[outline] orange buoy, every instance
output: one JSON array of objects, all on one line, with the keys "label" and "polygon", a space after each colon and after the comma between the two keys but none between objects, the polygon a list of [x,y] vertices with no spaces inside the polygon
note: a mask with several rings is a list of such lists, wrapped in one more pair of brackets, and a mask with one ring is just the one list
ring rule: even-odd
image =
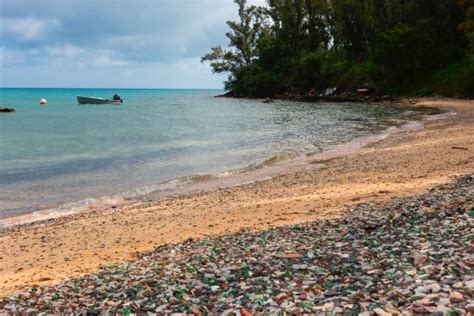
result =
[{"label": "orange buoy", "polygon": [[43,98],[40,100],[40,105],[46,105],[47,104],[47,100]]}]

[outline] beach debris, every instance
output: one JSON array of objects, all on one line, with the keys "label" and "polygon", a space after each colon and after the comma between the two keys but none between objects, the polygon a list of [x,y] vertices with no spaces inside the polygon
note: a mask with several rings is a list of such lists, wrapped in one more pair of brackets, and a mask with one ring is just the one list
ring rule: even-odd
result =
[{"label": "beach debris", "polygon": [[43,98],[42,99],[41,98],[39,102],[40,104],[41,105],[46,105],[47,104],[47,100]]},{"label": "beach debris", "polygon": [[468,148],[464,147],[453,146],[452,148],[451,146],[451,149],[464,150],[466,151],[469,150]]},{"label": "beach debris", "polygon": [[362,97],[367,97],[374,93],[375,89],[370,83],[365,83],[363,87],[358,89],[357,90],[357,94]]},{"label": "beach debris", "polygon": [[386,202],[363,203],[343,210],[339,218],[281,227],[259,232],[244,230],[234,234],[189,240],[176,244],[159,245],[155,250],[141,254],[136,260],[101,268],[97,272],[66,281],[56,286],[37,286],[20,293],[0,299],[0,314],[96,314],[100,313],[141,314],[169,314],[176,313],[202,315],[211,314],[235,315],[274,314],[403,315],[421,314],[466,315],[473,312],[472,296],[474,291],[472,228],[474,216],[474,174],[458,177],[453,183],[432,188],[425,194],[393,199]]},{"label": "beach debris", "polygon": [[15,112],[16,110],[15,108],[11,107],[6,107],[0,106],[0,112]]},{"label": "beach debris", "polygon": [[357,89],[358,96],[359,95],[364,95],[362,96],[369,95],[371,92],[372,91],[366,88],[359,88],[361,89]]},{"label": "beach debris", "polygon": [[333,87],[331,88],[327,88],[324,93],[325,98],[326,97],[332,95],[334,95],[336,93],[337,89],[337,87]]}]

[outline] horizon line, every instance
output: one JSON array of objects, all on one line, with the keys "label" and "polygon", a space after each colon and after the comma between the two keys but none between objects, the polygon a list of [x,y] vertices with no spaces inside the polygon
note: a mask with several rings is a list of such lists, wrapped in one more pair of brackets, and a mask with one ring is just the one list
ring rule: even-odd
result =
[{"label": "horizon line", "polygon": [[143,90],[226,90],[223,88],[141,88],[133,87],[135,88],[127,87],[19,87],[21,86],[15,87],[6,87],[0,86],[0,89],[112,89]]}]

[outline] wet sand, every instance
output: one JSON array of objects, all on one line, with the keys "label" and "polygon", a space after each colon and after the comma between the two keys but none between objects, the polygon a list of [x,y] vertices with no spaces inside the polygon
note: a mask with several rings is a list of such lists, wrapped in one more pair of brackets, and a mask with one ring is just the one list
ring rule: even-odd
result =
[{"label": "wet sand", "polygon": [[54,284],[64,279],[94,271],[100,266],[133,259],[137,252],[149,251],[159,244],[176,242],[207,235],[224,234],[246,228],[261,230],[272,227],[324,218],[337,217],[341,207],[366,201],[385,200],[395,196],[422,192],[431,186],[448,181],[451,176],[472,172],[474,168],[474,101],[421,99],[417,104],[440,107],[458,113],[445,119],[425,121],[425,129],[393,134],[384,139],[366,146],[357,152],[334,158],[313,160],[314,168],[309,168],[256,183],[184,196],[163,201],[121,206],[78,214],[27,225],[0,230],[0,295],[7,295],[24,288],[36,285]]}]

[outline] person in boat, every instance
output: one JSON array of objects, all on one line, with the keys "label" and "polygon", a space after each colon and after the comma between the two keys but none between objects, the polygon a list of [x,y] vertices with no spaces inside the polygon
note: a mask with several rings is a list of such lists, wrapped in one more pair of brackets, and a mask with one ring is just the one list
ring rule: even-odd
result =
[{"label": "person in boat", "polygon": [[116,94],[113,96],[113,100],[116,101],[118,101],[123,102],[121,98],[118,94]]}]

